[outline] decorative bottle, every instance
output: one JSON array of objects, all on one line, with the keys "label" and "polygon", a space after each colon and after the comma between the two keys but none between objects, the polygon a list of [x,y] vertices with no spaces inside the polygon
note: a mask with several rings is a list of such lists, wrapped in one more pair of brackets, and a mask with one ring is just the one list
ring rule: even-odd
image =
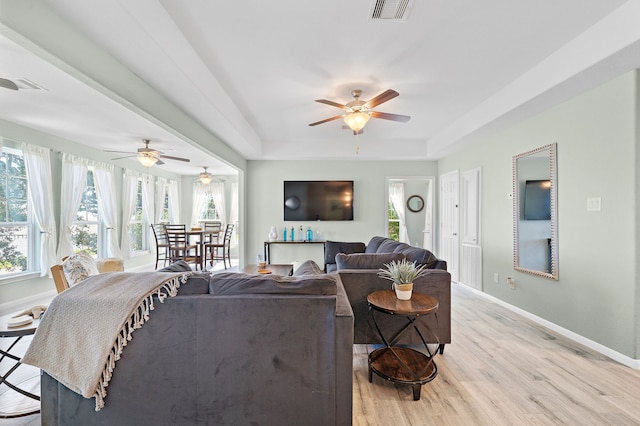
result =
[{"label": "decorative bottle", "polygon": [[306,237],[307,241],[312,241],[313,239],[313,233],[310,227],[309,226],[306,232]]},{"label": "decorative bottle", "polygon": [[293,226],[292,225],[291,232],[291,240],[292,242],[295,241],[295,230]]},{"label": "decorative bottle", "polygon": [[285,225],[283,232],[283,241],[287,242],[287,229]]},{"label": "decorative bottle", "polygon": [[304,235],[303,228],[301,225],[299,228],[299,241],[303,241],[304,239]]}]

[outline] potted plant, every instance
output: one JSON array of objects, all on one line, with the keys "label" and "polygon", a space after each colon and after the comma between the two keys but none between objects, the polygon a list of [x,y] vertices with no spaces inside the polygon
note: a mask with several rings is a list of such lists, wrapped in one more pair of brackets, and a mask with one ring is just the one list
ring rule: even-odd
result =
[{"label": "potted plant", "polygon": [[397,298],[401,300],[410,300],[413,288],[413,281],[417,278],[426,275],[428,271],[425,265],[417,266],[415,262],[408,261],[405,257],[401,261],[394,261],[384,264],[384,267],[379,270],[378,274],[381,278],[389,280],[393,282],[393,287],[396,293]]}]

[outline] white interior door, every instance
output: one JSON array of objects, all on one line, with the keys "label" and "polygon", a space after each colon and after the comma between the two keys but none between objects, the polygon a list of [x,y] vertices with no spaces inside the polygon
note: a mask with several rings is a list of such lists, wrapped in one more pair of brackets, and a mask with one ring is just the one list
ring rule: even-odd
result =
[{"label": "white interior door", "polygon": [[440,176],[440,250],[439,257],[447,262],[447,268],[451,275],[453,281],[458,282],[459,278],[459,179],[458,170]]},{"label": "white interior door", "polygon": [[482,257],[481,234],[481,168],[476,168],[462,173],[462,244],[460,268],[460,282],[482,291]]}]

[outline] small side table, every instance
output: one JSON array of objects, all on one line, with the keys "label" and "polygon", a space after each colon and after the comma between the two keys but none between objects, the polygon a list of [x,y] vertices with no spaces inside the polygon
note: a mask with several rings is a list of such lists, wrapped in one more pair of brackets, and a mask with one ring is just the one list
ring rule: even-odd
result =
[{"label": "small side table", "polygon": [[[23,368],[31,368],[35,371],[34,375],[15,374],[19,383],[9,382],[9,376],[15,373],[18,368],[23,365],[21,362],[21,354],[11,353],[22,338],[34,334],[39,324],[40,320],[35,320],[31,323],[23,326],[13,327],[9,327],[7,323],[15,313],[7,316],[0,317],[0,338],[16,338],[6,349],[0,348],[0,366],[4,363],[13,364],[8,368],[3,367],[1,371],[7,371],[0,378],[0,389],[4,386],[10,388],[0,394],[5,402],[8,402],[12,408],[12,412],[5,411],[4,404],[0,405],[0,418],[12,418],[35,414],[40,412],[40,396],[24,389],[29,382],[33,388],[34,386],[32,382],[36,379],[39,384],[40,375],[40,371],[34,367],[25,365]],[[17,392],[17,396],[7,395],[11,391]]]},{"label": "small side table", "polygon": [[[437,375],[437,367],[433,359],[437,351],[431,353],[422,332],[430,332],[437,338],[437,334],[432,332],[425,324],[422,331],[417,320],[421,316],[432,314],[436,315],[439,304],[435,298],[424,294],[414,292],[410,300],[398,300],[393,290],[381,290],[369,294],[367,298],[370,318],[374,325],[377,333],[384,343],[385,347],[374,350],[368,355],[369,375],[369,382],[372,382],[373,372],[383,378],[396,383],[412,385],[414,401],[420,400],[421,385],[433,380]],[[406,321],[396,333],[389,337],[383,335],[376,321],[376,313],[384,315],[395,315],[399,317],[404,317]],[[422,352],[411,348],[394,346],[400,337],[410,329],[418,334],[422,341],[426,350],[426,354]]]}]

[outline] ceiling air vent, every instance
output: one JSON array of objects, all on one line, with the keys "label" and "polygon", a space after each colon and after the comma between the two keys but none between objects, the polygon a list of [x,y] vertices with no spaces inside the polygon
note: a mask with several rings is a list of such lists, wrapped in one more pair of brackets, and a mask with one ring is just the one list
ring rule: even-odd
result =
[{"label": "ceiling air vent", "polygon": [[39,90],[46,91],[47,89],[30,80],[26,78],[17,78],[12,81],[17,85],[20,90]]},{"label": "ceiling air vent", "polygon": [[374,0],[371,9],[370,20],[395,21],[399,21],[403,22],[407,20],[414,0]]}]

